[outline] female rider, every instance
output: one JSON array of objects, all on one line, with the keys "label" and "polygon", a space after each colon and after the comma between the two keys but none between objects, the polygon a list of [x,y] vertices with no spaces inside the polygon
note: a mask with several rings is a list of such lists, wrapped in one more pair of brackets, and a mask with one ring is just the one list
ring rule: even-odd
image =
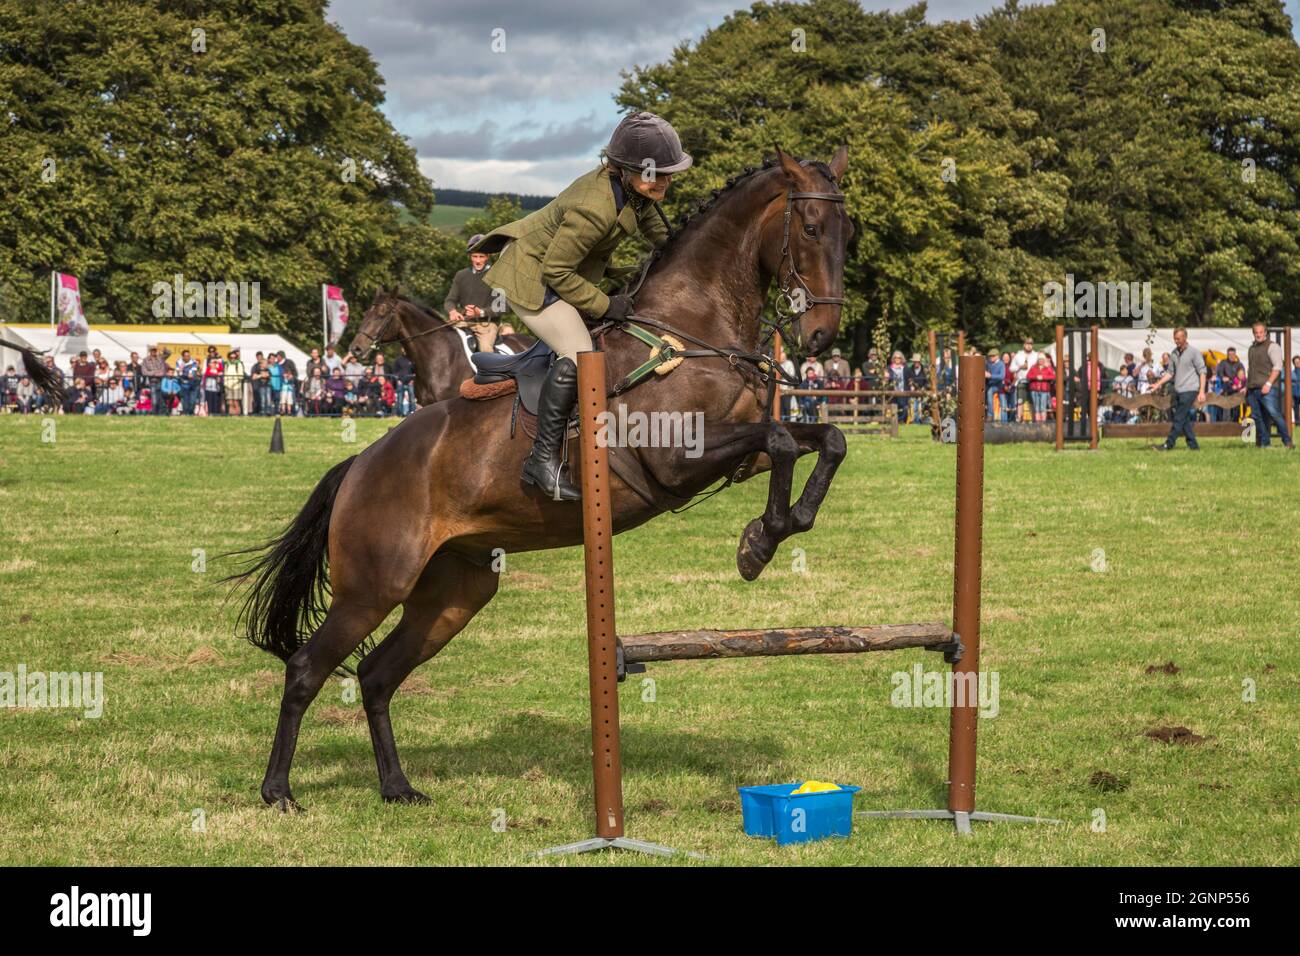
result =
[{"label": "female rider", "polygon": [[620,319],[631,314],[632,303],[627,295],[608,296],[597,287],[621,239],[639,233],[659,248],[668,240],[667,221],[657,204],[664,198],[673,174],[690,168],[693,158],[682,151],[678,135],[669,123],[652,113],[637,112],[622,119],[604,151],[602,165],[578,178],[545,207],[489,233],[471,251],[502,254],[483,279],[489,287],[504,294],[510,308],[557,354],[539,398],[537,435],[522,478],[556,500],[579,500],[580,494],[564,470],[560,452],[567,422],[577,399],[576,355],[594,348],[583,317]]}]

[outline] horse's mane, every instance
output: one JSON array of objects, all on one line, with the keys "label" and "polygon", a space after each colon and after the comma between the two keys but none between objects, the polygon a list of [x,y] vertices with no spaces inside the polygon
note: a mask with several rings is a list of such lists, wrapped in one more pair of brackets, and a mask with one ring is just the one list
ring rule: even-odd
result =
[{"label": "horse's mane", "polygon": [[[701,221],[704,217],[720,200],[742,184],[749,182],[754,175],[764,172],[779,165],[779,157],[772,156],[766,158],[760,166],[749,166],[727,179],[723,185],[700,199],[676,228],[671,229],[668,241],[661,247],[652,251],[638,263],[637,272],[645,267],[646,258],[653,260],[663,260],[679,243],[683,236]],[[814,169],[823,175],[830,184],[838,185],[827,163],[817,160],[796,160],[801,166]],[[649,274],[653,274],[658,262],[650,266]]]},{"label": "horse's mane", "polygon": [[397,293],[387,293],[390,297],[415,308],[431,318],[445,325],[449,324],[448,319],[439,312],[433,307],[423,302],[403,294]]}]

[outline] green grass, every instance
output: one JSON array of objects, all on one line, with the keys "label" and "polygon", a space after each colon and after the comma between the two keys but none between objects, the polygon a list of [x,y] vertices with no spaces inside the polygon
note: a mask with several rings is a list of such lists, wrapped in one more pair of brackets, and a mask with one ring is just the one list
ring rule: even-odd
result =
[{"label": "green grass", "polygon": [[[1098,453],[1028,444],[987,448],[983,668],[1000,674],[1000,714],[980,723],[979,805],[987,810],[1061,817],[1064,827],[988,826],[961,842],[941,822],[858,821],[853,838],[784,849],[742,836],[735,786],[813,778],[860,784],[859,808],[942,806],[945,795],[947,711],[890,707],[891,673],[940,662],[927,652],[685,663],[652,667],[653,693],[633,677],[622,689],[628,834],[704,853],[723,864],[948,865],[1293,864],[1297,862],[1298,546],[1294,500],[1298,456],[1209,440],[1200,454],[1155,455],[1136,442],[1106,441]],[[292,783],[308,813],[286,817],[262,807],[258,793],[278,710],[282,666],[235,638],[216,555],[263,540],[295,513],[325,468],[383,433],[388,422],[360,421],[356,446],[342,443],[337,421],[285,421],[286,456],[268,456],[266,421],[57,418],[57,441],[43,444],[40,419],[4,416],[0,431],[0,671],[103,671],[107,703],[99,720],[66,710],[0,710],[0,864],[518,864],[534,849],[587,836],[592,823],[580,551],[510,555],[498,598],[438,657],[418,670],[392,706],[398,741],[411,782],[434,798],[428,807],[383,805],[361,708],[334,678],[306,716]],[[763,505],[765,478],[731,489],[682,516],[665,516],[616,540],[619,630],[942,620],[950,613],[953,451],[908,428],[903,439],[850,438],[850,453],[814,530],[786,544],[759,582],[743,583],[733,567],[737,535]],[[1207,739],[1196,747],[1160,743],[1142,735],[1159,726],[1184,726]],[[608,855],[577,860],[582,865],[637,865],[642,858]],[[794,547],[805,549],[807,573],[793,571]],[[1098,789],[1096,773],[1112,774],[1119,789]],[[193,571],[194,549],[206,550],[206,572]],[[194,809],[205,812],[206,832],[191,829]],[[1106,571],[1092,571],[1095,549],[1105,550]],[[1145,672],[1173,660],[1177,674]]]},{"label": "green grass", "polygon": [[[448,205],[439,203],[434,206],[427,219],[428,224],[448,232],[457,232],[462,229],[469,218],[482,213],[483,209],[479,207]],[[414,221],[416,217],[404,208],[399,211],[399,217],[404,221]]]},{"label": "green grass", "polygon": [[454,230],[463,227],[465,223],[471,216],[478,215],[483,212],[483,208],[437,204],[433,208],[428,218],[429,224],[437,228]]}]

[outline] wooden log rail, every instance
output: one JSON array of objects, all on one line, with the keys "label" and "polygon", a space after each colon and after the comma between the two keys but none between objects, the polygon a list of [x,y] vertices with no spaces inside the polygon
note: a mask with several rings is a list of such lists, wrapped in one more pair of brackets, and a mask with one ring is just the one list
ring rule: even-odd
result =
[{"label": "wooden log rail", "polygon": [[820,626],[779,629],[727,630],[700,629],[662,632],[621,637],[625,663],[638,664],[682,660],[702,660],[726,658],[855,653],[916,648],[951,651],[955,648],[953,631],[943,623],[919,623],[860,627],[838,626]]},{"label": "wooden log rail", "polygon": [[[1137,411],[1144,407],[1150,407],[1162,412],[1168,411],[1172,405],[1172,396],[1161,393],[1150,393],[1128,396],[1113,392],[1102,394],[1100,405],[1120,407],[1130,411]],[[1197,404],[1195,408],[1217,407],[1226,410],[1233,410],[1245,404],[1245,391],[1227,395],[1207,392],[1206,401],[1202,404]]]},{"label": "wooden log rail", "polygon": [[809,389],[782,385],[782,394],[789,396],[804,397],[848,398],[857,397],[878,397],[887,399],[904,398],[934,398],[937,393],[926,390],[865,390],[843,389]]}]

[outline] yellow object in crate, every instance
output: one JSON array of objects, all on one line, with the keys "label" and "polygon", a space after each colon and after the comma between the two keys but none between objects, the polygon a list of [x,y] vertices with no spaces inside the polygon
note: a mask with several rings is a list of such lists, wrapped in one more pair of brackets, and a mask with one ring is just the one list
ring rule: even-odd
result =
[{"label": "yellow object in crate", "polygon": [[792,792],[791,795],[810,793],[836,791],[841,789],[838,784],[812,780],[807,780]]}]

